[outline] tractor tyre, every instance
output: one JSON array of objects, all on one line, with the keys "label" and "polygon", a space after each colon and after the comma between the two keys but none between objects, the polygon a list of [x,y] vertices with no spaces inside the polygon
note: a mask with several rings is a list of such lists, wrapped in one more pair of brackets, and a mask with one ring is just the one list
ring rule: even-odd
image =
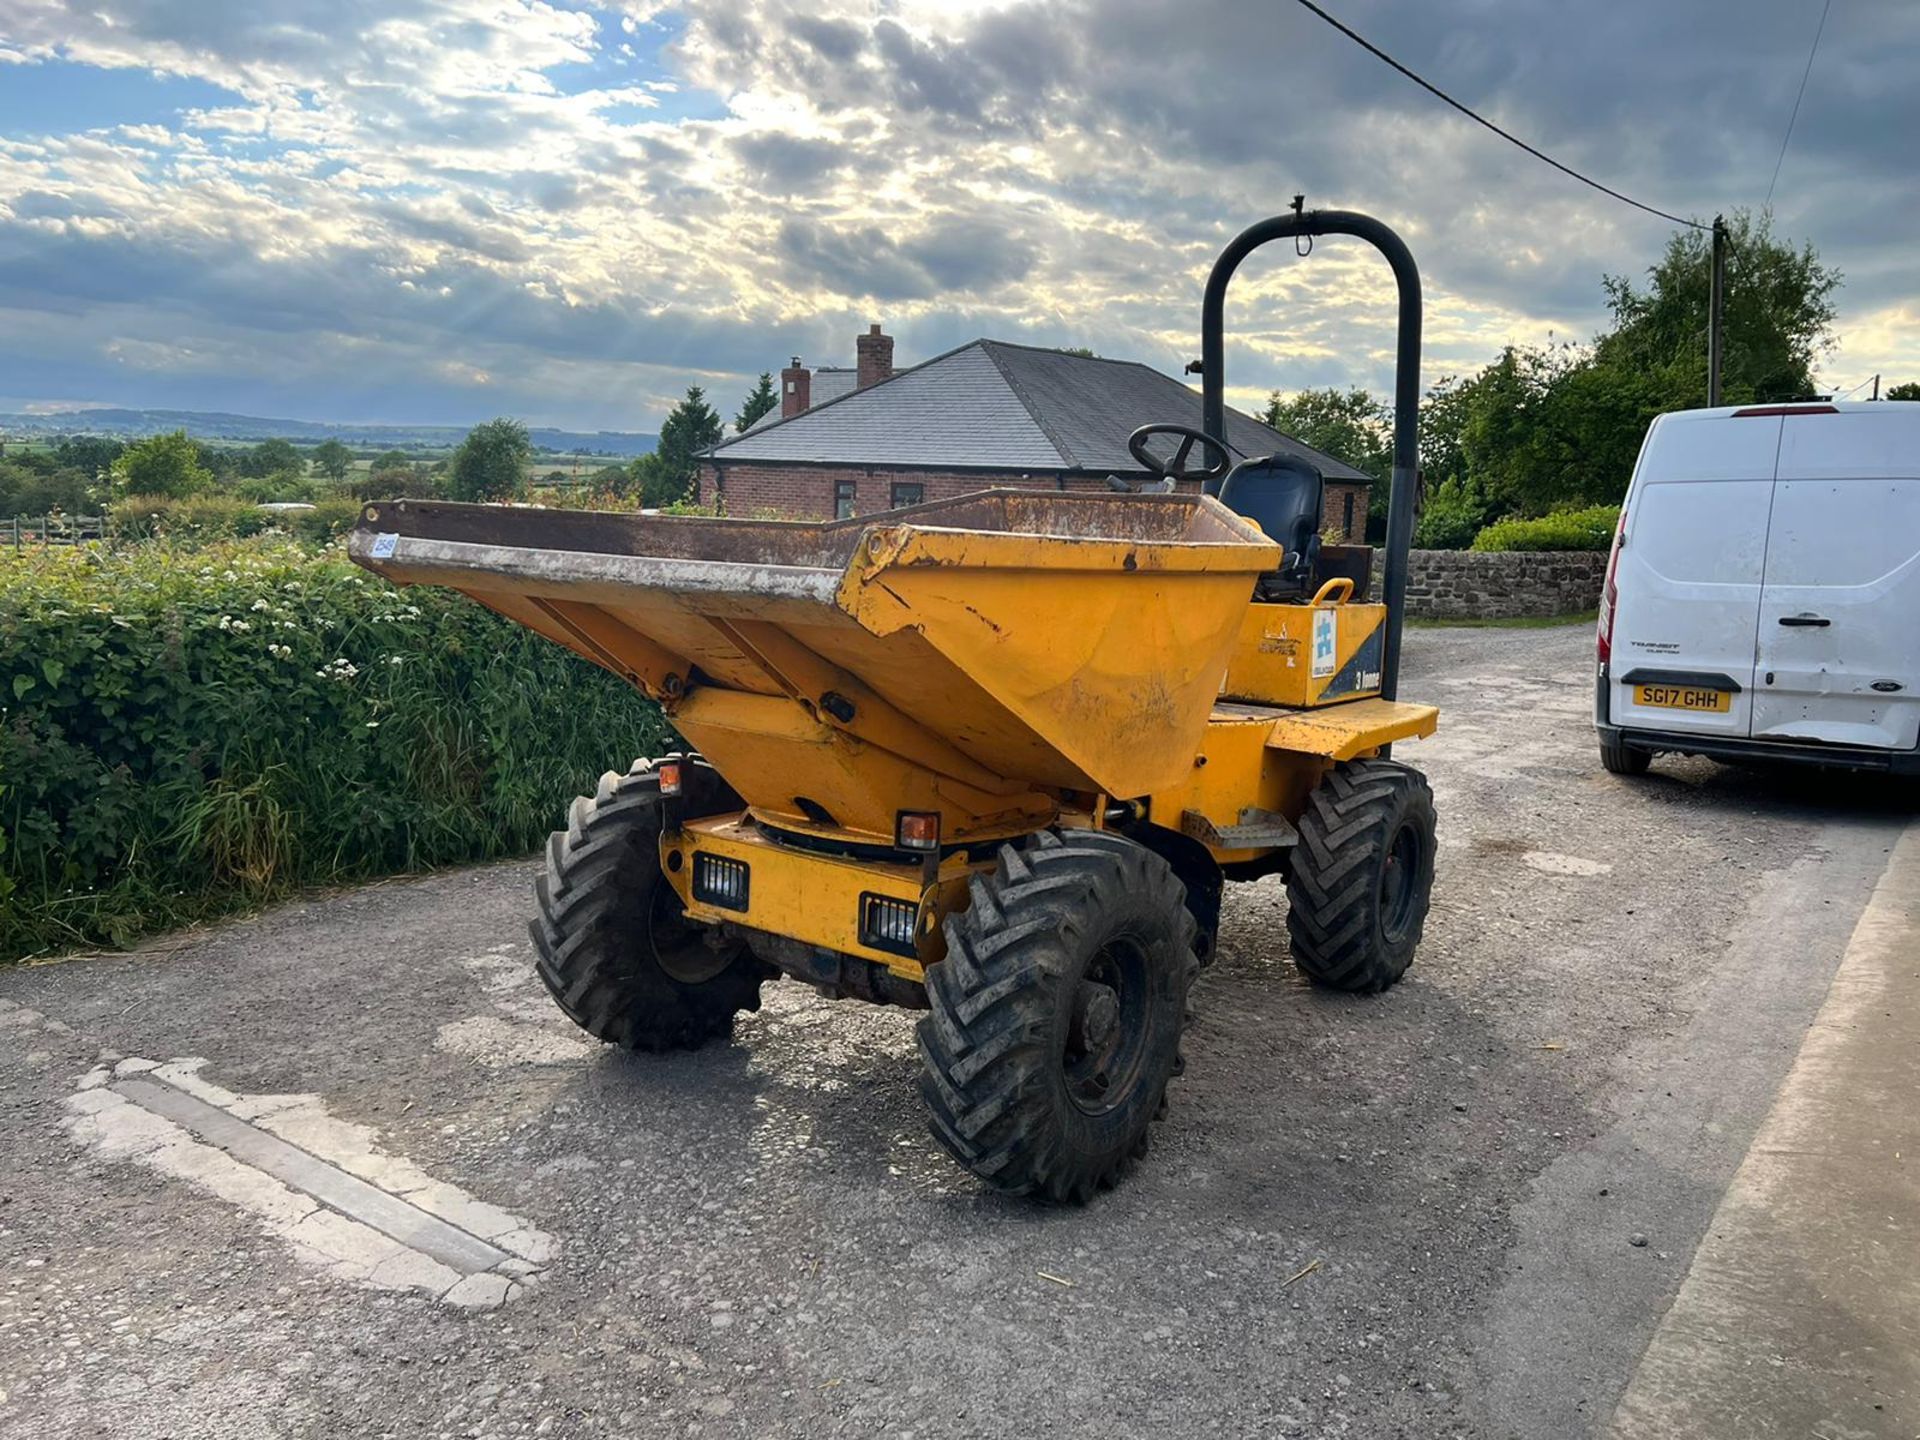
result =
[{"label": "tractor tyre", "polygon": [[970,906],[945,920],[946,956],[926,972],[929,1013],[917,1027],[931,1132],[963,1167],[1002,1192],[1083,1203],[1097,1190],[1112,1186],[1147,1148],[1149,1125],[1164,1114],[1166,1085],[1183,1067],[1179,1049],[1190,986],[1200,967],[1194,952],[1197,927],[1186,905],[1185,889],[1166,860],[1135,842],[1111,833],[1071,830],[1001,847],[995,871],[970,879]]},{"label": "tractor tyre", "polygon": [[[778,972],[753,956],[746,946],[685,918],[681,900],[660,870],[659,845],[664,819],[657,778],[645,762],[637,762],[629,774],[605,773],[594,796],[574,800],[567,828],[550,836],[544,873],[535,880],[538,913],[530,925],[538,974],[561,1009],[587,1032],[606,1042],[639,1052],[690,1049],[729,1033],[737,1012],[758,1009],[761,983]],[[705,763],[690,760],[682,765],[685,813],[696,816],[727,811],[731,792]]]},{"label": "tractor tyre", "polygon": [[1618,730],[1604,730],[1599,733],[1599,749],[1602,766],[1608,773],[1623,776],[1642,776],[1648,771],[1652,757],[1647,751],[1629,748]]},{"label": "tractor tyre", "polygon": [[1388,760],[1368,759],[1336,764],[1310,795],[1290,862],[1288,927],[1294,964],[1314,984],[1343,992],[1376,993],[1399,981],[1413,958],[1429,906],[1435,856],[1435,810],[1429,785],[1421,772]]}]

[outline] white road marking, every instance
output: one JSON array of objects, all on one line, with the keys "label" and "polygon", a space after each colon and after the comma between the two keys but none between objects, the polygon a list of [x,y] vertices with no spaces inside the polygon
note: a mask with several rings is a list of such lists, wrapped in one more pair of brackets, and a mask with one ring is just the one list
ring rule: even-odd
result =
[{"label": "white road marking", "polygon": [[504,942],[474,956],[460,958],[458,963],[474,976],[498,1013],[472,1016],[441,1025],[436,1033],[435,1048],[493,1068],[578,1064],[604,1047],[585,1035],[562,1014],[540,984],[524,946]]},{"label": "white road marking", "polygon": [[1610,863],[1547,851],[1526,851],[1519,857],[1522,863],[1542,873],[1564,876],[1593,877],[1609,874],[1613,868]]},{"label": "white road marking", "polygon": [[492,1309],[534,1280],[557,1252],[553,1239],[520,1218],[431,1176],[407,1158],[382,1153],[375,1129],[331,1116],[316,1094],[244,1095],[211,1083],[200,1073],[206,1061],[192,1057],[160,1062],[134,1057],[89,1072],[66,1102],[65,1128],[104,1159],[137,1163],[188,1183],[242,1210],[286,1241],[296,1258],[349,1282],[381,1289],[422,1291],[458,1307]]}]

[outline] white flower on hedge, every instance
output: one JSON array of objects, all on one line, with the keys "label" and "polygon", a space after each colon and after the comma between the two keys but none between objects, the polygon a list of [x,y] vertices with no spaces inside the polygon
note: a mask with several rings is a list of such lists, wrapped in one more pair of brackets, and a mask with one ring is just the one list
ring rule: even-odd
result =
[{"label": "white flower on hedge", "polygon": [[230,628],[234,633],[246,633],[251,629],[251,625],[247,621],[237,619],[232,621]]},{"label": "white flower on hedge", "polygon": [[388,665],[395,667],[400,667],[403,663],[403,656],[396,654],[388,657]]},{"label": "white flower on hedge", "polygon": [[381,722],[375,720],[367,722],[365,728],[372,729],[379,728]]},{"label": "white flower on hedge", "polygon": [[293,652],[292,647],[275,643],[267,647],[270,654],[282,660],[292,657]]},{"label": "white flower on hedge", "polygon": [[270,608],[268,601],[264,598],[258,598],[250,608],[254,612],[265,612]]}]

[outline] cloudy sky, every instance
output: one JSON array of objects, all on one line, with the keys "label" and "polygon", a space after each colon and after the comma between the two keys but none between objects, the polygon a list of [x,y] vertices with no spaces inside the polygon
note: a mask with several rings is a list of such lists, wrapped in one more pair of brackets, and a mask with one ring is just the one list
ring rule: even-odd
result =
[{"label": "cloudy sky", "polygon": [[[465,423],[500,413],[585,428],[651,429],[688,382],[705,383],[729,413],[754,374],[798,355],[850,365],[855,332],[882,319],[910,362],[980,335],[1091,348],[1174,371],[1195,352],[1199,290],[1211,256],[1231,233],[1292,196],[1376,212],[1407,234],[1428,281],[1428,377],[1485,363],[1504,342],[1589,335],[1602,319],[1600,275],[1644,270],[1672,228],[1574,184],[1452,113],[1288,0],[721,0],[0,0],[0,409],[101,402],[325,419]],[[1429,77],[1566,161],[1662,208],[1689,215],[1763,202],[1822,1],[1327,0],[1328,8]],[[1773,203],[1778,227],[1844,269],[1838,348],[1823,364],[1828,385],[1920,377],[1920,196],[1912,147],[1920,125],[1920,7],[1905,0],[1835,0]],[[1243,401],[1270,387],[1385,382],[1392,348],[1385,268],[1350,242],[1326,241],[1304,262],[1282,246],[1244,268],[1231,305],[1230,387]]]}]

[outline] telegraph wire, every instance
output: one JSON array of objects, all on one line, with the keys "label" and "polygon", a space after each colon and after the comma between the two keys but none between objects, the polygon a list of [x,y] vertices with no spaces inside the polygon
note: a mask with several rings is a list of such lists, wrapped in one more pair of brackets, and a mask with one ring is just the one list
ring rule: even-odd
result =
[{"label": "telegraph wire", "polygon": [[1781,169],[1794,129],[1814,60],[1831,7],[1831,0],[1826,0],[1820,20],[1816,28],[1803,73],[1767,192],[1764,208],[1770,207]]},{"label": "telegraph wire", "polygon": [[1586,185],[1628,205],[1671,222],[1700,231],[1710,231],[1710,225],[1665,211],[1639,201],[1584,174],[1557,160],[1472,110],[1385,52],[1310,0],[1297,0],[1300,4],[1391,67],[1467,117],[1557,170]]}]

